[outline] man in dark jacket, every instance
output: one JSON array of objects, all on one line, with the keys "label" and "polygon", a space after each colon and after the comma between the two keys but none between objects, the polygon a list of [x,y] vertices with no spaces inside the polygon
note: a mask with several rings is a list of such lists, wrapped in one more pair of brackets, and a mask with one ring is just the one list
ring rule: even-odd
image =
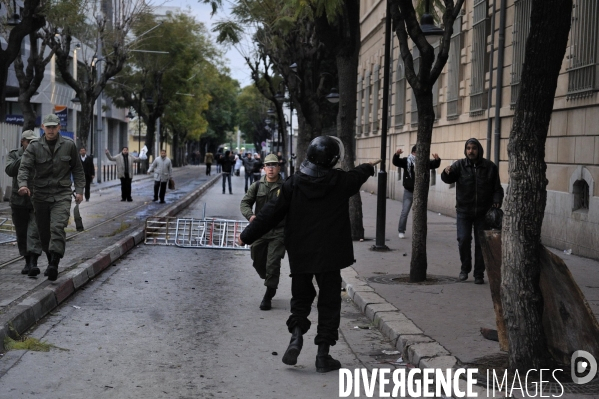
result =
[{"label": "man in dark jacket", "polygon": [[[247,152],[245,157],[242,158],[243,165],[245,170],[245,191],[247,194],[248,188],[253,182],[253,166],[255,162],[255,161],[252,156],[252,152]],[[248,184],[249,181],[249,185]]]},{"label": "man in dark jacket", "polygon": [[291,314],[287,322],[288,330],[292,334],[290,343],[283,357],[283,363],[290,365],[295,365],[303,344],[303,336],[308,330],[311,324],[308,318],[316,292],[312,282],[314,277],[319,287],[318,302],[318,325],[315,343],[318,347],[316,366],[318,373],[340,369],[340,362],[329,356],[329,347],[336,344],[340,319],[341,299],[340,295],[341,281],[340,270],[349,266],[355,262],[351,234],[349,211],[349,198],[358,192],[363,183],[374,174],[373,164],[363,164],[348,172],[332,168],[343,155],[343,147],[339,139],[329,136],[321,136],[314,139],[308,147],[306,160],[301,164],[300,171],[285,181],[277,198],[267,203],[255,219],[240,235],[240,242],[253,243],[285,218],[285,246],[288,252],[292,281]]},{"label": "man in dark jacket", "polygon": [[485,267],[479,240],[479,232],[483,231],[485,215],[491,207],[501,208],[504,193],[500,180],[497,166],[492,162],[483,158],[484,153],[481,145],[477,139],[472,138],[466,141],[464,152],[467,158],[461,159],[446,167],[441,176],[442,181],[449,184],[456,183],[457,238],[461,263],[461,271],[458,278],[462,281],[466,280],[472,268],[471,246],[472,234],[474,228],[475,248],[475,257],[474,272],[475,284],[483,284]]},{"label": "man in dark jacket", "polygon": [[228,183],[229,193],[232,194],[231,175],[234,163],[235,163],[234,159],[230,152],[231,151],[226,150],[224,155],[217,159],[217,164],[221,166],[222,170],[222,193],[225,194],[225,183],[228,178]]},{"label": "man in dark jacket", "polygon": [[95,170],[93,161],[92,157],[86,154],[86,148],[82,147],[80,150],[80,155],[85,177],[85,188],[84,192],[85,200],[89,202],[90,194],[90,186],[95,176]]},{"label": "man in dark jacket", "polygon": [[[414,168],[416,159],[416,146],[413,146],[410,156],[403,158],[398,157],[403,153],[403,149],[398,149],[394,155],[392,161],[393,165],[403,168],[403,185],[404,189],[402,213],[399,220],[398,231],[399,238],[405,238],[405,234],[408,216],[413,202],[413,195],[415,176]],[[435,152],[432,160],[429,160],[429,169],[435,169],[439,167],[441,160]]]}]

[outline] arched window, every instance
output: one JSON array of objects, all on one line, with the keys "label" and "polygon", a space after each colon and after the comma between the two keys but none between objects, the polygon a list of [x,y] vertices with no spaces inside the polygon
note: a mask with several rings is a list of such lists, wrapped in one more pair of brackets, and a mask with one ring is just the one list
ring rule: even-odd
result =
[{"label": "arched window", "polygon": [[584,180],[577,180],[573,186],[573,196],[574,194],[573,203],[573,211],[580,210],[588,210],[589,208],[590,191],[588,183]]}]

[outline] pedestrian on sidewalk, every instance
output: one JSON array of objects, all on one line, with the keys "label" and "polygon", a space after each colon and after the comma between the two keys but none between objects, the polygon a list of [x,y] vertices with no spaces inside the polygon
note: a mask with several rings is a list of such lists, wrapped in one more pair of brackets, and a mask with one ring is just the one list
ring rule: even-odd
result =
[{"label": "pedestrian on sidewalk", "polygon": [[[18,194],[19,186],[17,178],[22,157],[30,142],[39,138],[32,130],[27,130],[22,133],[21,142],[21,147],[11,151],[8,155],[5,170],[6,174],[13,178],[12,185],[12,191],[10,199],[10,204],[13,224],[15,228],[17,243],[19,254],[25,258],[26,265],[20,273],[33,277],[37,276],[40,272],[37,265],[38,257],[43,253],[36,222],[34,209],[30,197],[26,196],[21,196]],[[32,183],[30,178],[28,186]]]},{"label": "pedestrian on sidewalk", "polygon": [[340,369],[341,363],[329,356],[329,348],[337,343],[340,320],[341,301],[340,290],[342,280],[340,270],[355,263],[349,213],[349,198],[358,192],[363,183],[374,174],[373,163],[363,164],[349,171],[332,169],[343,156],[343,145],[338,138],[330,136],[319,136],[310,143],[305,161],[301,164],[300,171],[285,181],[276,199],[267,203],[256,217],[240,235],[240,242],[251,244],[285,220],[284,241],[288,253],[292,282],[291,314],[287,322],[288,331],[292,334],[290,343],[282,359],[286,365],[295,365],[303,345],[303,336],[312,325],[308,318],[316,292],[312,281],[315,277],[319,289],[317,306],[318,312],[318,325],[315,343],[318,347],[316,362],[317,372],[327,372]]},{"label": "pedestrian on sidewalk", "polygon": [[235,176],[240,176],[240,171],[241,167],[243,164],[242,156],[241,154],[237,154],[236,156],[235,154],[235,167],[234,165]]},{"label": "pedestrian on sidewalk", "polygon": [[84,194],[86,202],[89,201],[90,195],[90,186],[95,176],[95,169],[92,157],[86,154],[86,147],[81,147],[80,151],[80,155],[81,161],[83,168],[86,182],[85,183],[85,187]]},{"label": "pedestrian on sidewalk", "polygon": [[255,162],[250,152],[247,152],[245,157],[242,159],[245,172],[244,171],[245,181],[245,193],[247,193],[248,189],[248,180],[250,186],[253,182],[253,166]]},{"label": "pedestrian on sidewalk", "polygon": [[228,149],[217,161],[222,169],[222,193],[225,194],[225,188],[226,182],[228,179],[228,185],[229,193],[232,194],[231,175],[235,162],[233,156]]},{"label": "pedestrian on sidewalk", "polygon": [[74,181],[76,197],[74,201],[78,204],[82,201],[85,184],[85,177],[76,145],[71,139],[63,136],[59,133],[60,125],[60,120],[54,113],[44,116],[42,127],[44,135],[38,139],[30,142],[23,155],[18,175],[19,195],[24,196],[31,196],[30,178],[33,182],[31,187],[35,187],[32,198],[42,249],[49,257],[49,263],[46,273],[49,281],[56,281],[58,274],[58,267],[60,259],[64,257],[66,242],[65,228],[68,225],[72,198],[71,177]]},{"label": "pedestrian on sidewalk", "polygon": [[283,178],[284,179],[285,179],[286,173],[286,160],[283,156],[280,150],[277,153],[278,162],[280,167],[281,172],[280,173]]},{"label": "pedestrian on sidewalk", "polygon": [[211,166],[214,161],[214,156],[212,152],[208,151],[205,156],[204,161],[204,162],[206,166],[206,175],[209,176],[211,175]]},{"label": "pedestrian on sidewalk", "polygon": [[165,204],[165,199],[166,187],[168,182],[172,176],[172,164],[170,159],[166,155],[166,150],[162,149],[160,152],[160,156],[155,159],[148,171],[148,174],[154,173],[154,197],[152,201],[157,201],[160,197],[160,202],[158,203]]},{"label": "pedestrian on sidewalk", "polygon": [[[251,247],[251,256],[254,267],[263,280],[266,287],[266,292],[260,306],[260,310],[271,310],[271,300],[275,296],[278,286],[280,274],[281,260],[285,255],[284,236],[284,219],[275,227],[253,243]],[[241,202],[240,209],[244,217],[251,223],[266,203],[276,196],[284,181],[281,175],[277,157],[273,153],[265,156],[265,165],[266,175],[251,185]],[[251,210],[255,203],[255,211]]]},{"label": "pedestrian on sidewalk", "polygon": [[472,232],[474,228],[475,253],[474,276],[476,284],[484,284],[485,266],[479,239],[479,232],[483,231],[485,215],[491,207],[501,208],[504,193],[500,180],[497,166],[491,161],[484,159],[484,153],[481,143],[475,138],[471,138],[466,141],[464,154],[467,158],[461,159],[446,167],[441,175],[442,181],[448,184],[456,183],[456,189],[457,237],[461,264],[460,281],[466,281],[472,268],[471,244],[472,238]]},{"label": "pedestrian on sidewalk", "polygon": [[264,165],[259,154],[258,153],[254,153],[254,163],[252,166],[252,179],[255,183],[255,181],[259,181],[262,177],[261,172],[264,166]]},{"label": "pedestrian on sidewalk", "polygon": [[123,147],[122,152],[114,157],[112,157],[108,149],[105,149],[105,153],[108,160],[116,162],[117,176],[121,182],[121,201],[125,201],[132,202],[132,189],[131,189],[133,173],[133,163],[139,163],[141,160],[129,153],[128,147]]},{"label": "pedestrian on sidewalk", "polygon": [[221,173],[222,169],[221,163],[220,162],[222,157],[224,156],[222,151],[224,150],[221,148],[219,148],[215,156],[216,168],[216,174]]},{"label": "pedestrian on sidewalk", "polygon": [[[412,148],[411,154],[408,157],[400,158],[400,155],[404,152],[401,148],[397,150],[393,157],[392,162],[394,166],[401,167],[403,170],[403,178],[402,180],[404,189],[402,210],[398,226],[398,235],[400,239],[405,238],[405,233],[407,224],[408,216],[412,206],[413,200],[413,194],[415,177],[415,173],[414,169],[416,160],[416,147],[415,144]],[[429,161],[429,170],[437,169],[440,165],[441,160],[437,153],[432,153],[433,159]]]}]

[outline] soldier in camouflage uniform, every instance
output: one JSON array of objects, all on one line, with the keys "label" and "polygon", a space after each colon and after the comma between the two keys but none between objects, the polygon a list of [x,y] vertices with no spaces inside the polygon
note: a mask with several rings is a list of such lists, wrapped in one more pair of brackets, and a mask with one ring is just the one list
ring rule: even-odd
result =
[{"label": "soldier in camouflage uniform", "polygon": [[72,194],[71,184],[71,174],[74,180],[77,205],[82,201],[85,184],[85,176],[76,145],[71,139],[59,135],[60,122],[58,117],[52,113],[44,117],[42,128],[46,134],[40,138],[30,143],[23,155],[18,175],[19,195],[23,196],[32,194],[28,183],[33,175],[33,195],[32,200],[35,211],[38,229],[43,250],[49,257],[49,263],[47,271],[48,280],[55,281],[58,275],[58,265],[65,252],[66,236],[65,230],[69,220]]},{"label": "soldier in camouflage uniform", "polygon": [[12,193],[10,199],[10,203],[12,214],[12,220],[15,227],[18,247],[20,255],[25,256],[26,264],[21,273],[33,277],[38,275],[40,271],[37,265],[38,258],[42,252],[42,248],[35,219],[35,213],[30,198],[18,195],[19,187],[17,177],[23,154],[31,141],[40,138],[31,130],[27,130],[22,133],[21,143],[22,147],[11,151],[8,156],[5,171],[7,175],[13,178],[12,187]]},{"label": "soldier in camouflage uniform", "polygon": [[[254,267],[261,278],[265,280],[264,285],[268,288],[260,305],[260,310],[271,310],[271,299],[275,296],[279,281],[281,261],[285,254],[284,237],[284,220],[274,228],[253,243],[251,247],[251,255]],[[280,168],[277,156],[273,154],[268,154],[265,159],[264,168],[267,174],[251,185],[241,202],[240,208],[243,215],[251,223],[264,205],[271,199],[275,198],[284,181],[280,174]],[[251,211],[254,204],[255,204],[255,211]]]}]

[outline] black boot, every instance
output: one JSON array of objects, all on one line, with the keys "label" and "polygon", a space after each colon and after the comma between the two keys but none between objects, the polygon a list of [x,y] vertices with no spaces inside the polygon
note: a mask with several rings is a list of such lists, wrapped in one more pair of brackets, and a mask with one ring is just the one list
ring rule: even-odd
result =
[{"label": "black boot", "polygon": [[30,261],[30,269],[28,273],[29,278],[30,277],[34,277],[40,274],[40,270],[38,267],[37,263],[39,255],[35,254],[31,254],[29,255]]},{"label": "black boot", "polygon": [[48,265],[44,272],[44,276],[48,277],[48,271],[49,265],[51,261],[51,256],[49,252],[46,252],[47,262],[48,260]]},{"label": "black boot", "polygon": [[30,259],[29,255],[24,256],[26,263],[24,267],[20,273],[25,275],[29,273],[31,265],[30,264]]},{"label": "black boot", "polygon": [[271,308],[271,299],[275,296],[277,288],[267,287],[266,292],[260,305],[260,309],[263,310],[270,310]]},{"label": "black boot", "polygon": [[315,366],[316,365],[317,372],[321,373],[325,373],[331,371],[340,369],[341,365],[339,361],[334,359],[329,355],[329,351],[330,345],[326,344],[319,344],[318,349]]},{"label": "black boot", "polygon": [[58,267],[60,259],[60,255],[54,252],[52,252],[50,262],[48,268],[47,267],[48,279],[50,281],[54,281],[57,279],[58,273]]},{"label": "black boot", "polygon": [[297,359],[301,351],[303,344],[303,337],[302,332],[300,327],[295,327],[292,333],[290,343],[284,355],[282,360],[284,364],[290,365],[294,365],[297,363]]}]

